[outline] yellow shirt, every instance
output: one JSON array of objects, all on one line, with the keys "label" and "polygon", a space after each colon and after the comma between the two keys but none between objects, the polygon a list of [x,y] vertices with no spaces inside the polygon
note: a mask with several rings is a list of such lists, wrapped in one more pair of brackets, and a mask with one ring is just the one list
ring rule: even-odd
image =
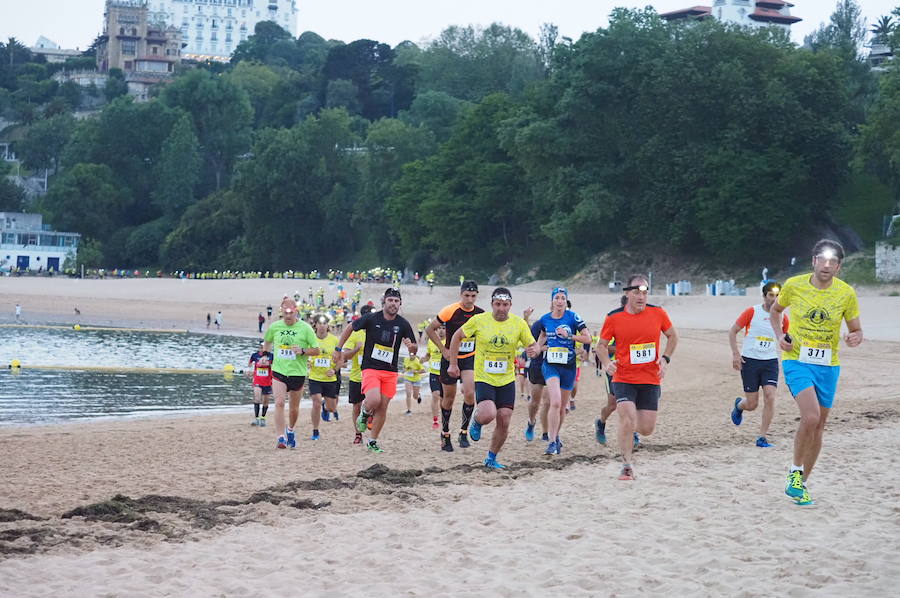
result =
[{"label": "yellow shirt", "polygon": [[350,381],[361,383],[362,379],[361,368],[362,354],[366,338],[366,334],[365,330],[359,330],[351,333],[344,347],[349,350],[353,350],[358,342],[361,348],[352,359],[351,364],[351,370],[349,376]]},{"label": "yellow shirt", "polygon": [[338,379],[335,371],[330,377],[327,372],[334,369],[334,362],[332,358],[332,354],[336,347],[338,339],[335,335],[329,333],[324,339],[318,339],[318,344],[320,351],[319,355],[309,357],[309,379],[321,382],[332,382]]},{"label": "yellow shirt", "polygon": [[429,358],[429,372],[435,374],[440,374],[440,365],[442,357],[442,353],[441,348],[430,339],[428,339],[427,347]]},{"label": "yellow shirt", "polygon": [[834,366],[841,365],[838,356],[841,325],[842,320],[851,320],[859,317],[860,313],[856,294],[853,288],[842,280],[834,278],[831,286],[826,289],[819,289],[813,286],[810,281],[811,274],[803,274],[788,279],[783,286],[778,299],[779,304],[790,309],[789,333],[793,341],[793,351],[783,353],[782,360],[796,360],[807,363]]},{"label": "yellow shirt", "polygon": [[529,346],[535,342],[528,325],[523,319],[513,314],[509,315],[507,320],[500,322],[495,320],[492,313],[487,312],[474,315],[462,326],[463,334],[476,339],[474,364],[475,381],[487,383],[499,387],[515,382],[515,365],[516,349],[519,344]]},{"label": "yellow shirt", "polygon": [[421,380],[421,375],[425,370],[425,369],[418,357],[404,357],[403,367],[405,374],[405,378],[412,382],[417,382]]}]

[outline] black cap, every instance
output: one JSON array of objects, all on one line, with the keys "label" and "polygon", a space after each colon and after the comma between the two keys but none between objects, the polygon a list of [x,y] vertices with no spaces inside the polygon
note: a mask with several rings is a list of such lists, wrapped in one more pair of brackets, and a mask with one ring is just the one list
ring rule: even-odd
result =
[{"label": "black cap", "polygon": [[393,287],[389,287],[385,292],[383,296],[385,298],[389,297],[393,297],[402,298],[399,289]]},{"label": "black cap", "polygon": [[461,288],[461,292],[471,291],[478,292],[478,286],[476,282],[471,280],[467,280],[462,283]]},{"label": "black cap", "polygon": [[508,288],[502,287],[496,287],[492,293],[492,300],[496,298],[503,300],[511,300],[511,293]]}]

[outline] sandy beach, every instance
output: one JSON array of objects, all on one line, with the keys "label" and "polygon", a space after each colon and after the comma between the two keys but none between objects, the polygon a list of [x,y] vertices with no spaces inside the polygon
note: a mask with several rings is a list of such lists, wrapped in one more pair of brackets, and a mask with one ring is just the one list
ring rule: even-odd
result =
[{"label": "sandy beach", "polygon": [[[524,441],[525,405],[518,402],[503,458],[510,470],[486,473],[480,466],[492,428],[471,448],[441,453],[425,402],[408,418],[395,403],[383,435],[384,455],[371,455],[354,445],[348,407],[341,422],[322,424],[322,441],[310,442],[308,411],[302,411],[296,451],[274,451],[274,430],[249,427],[250,414],[162,418],[0,429],[5,478],[0,483],[0,596],[37,596],[52,592],[75,596],[277,596],[289,591],[314,596],[381,596],[468,592],[486,596],[527,595],[602,596],[640,593],[745,596],[784,593],[794,596],[889,594],[900,580],[900,475],[895,463],[900,449],[899,298],[861,294],[862,322],[868,340],[860,348],[843,350],[840,390],[810,489],[818,504],[798,508],[782,494],[798,412],[782,383],[768,450],[754,447],[760,413],[747,414],[740,429],[729,422],[730,403],[741,391],[738,374],[731,369],[726,331],[741,310],[758,297],[655,298],[668,310],[683,339],[664,384],[658,429],[637,453],[635,482],[619,482],[615,447],[595,443],[592,424],[606,396],[591,367],[584,367],[577,405],[563,428],[564,454],[544,457],[544,443]],[[226,317],[222,333],[255,335],[255,315],[286,292],[306,291],[310,281],[49,280],[0,278],[1,321],[12,321],[12,304],[22,303],[27,321],[73,323],[73,307],[81,309],[81,324],[205,330],[205,313],[221,309]],[[413,321],[429,316],[457,296],[453,288],[404,288],[404,313]],[[596,326],[618,297],[597,291],[572,294],[576,310]],[[514,309],[548,307],[547,290],[530,285],[513,289]],[[363,300],[376,298],[382,287],[367,287]],[[607,433],[614,438],[617,421],[613,415]]]}]

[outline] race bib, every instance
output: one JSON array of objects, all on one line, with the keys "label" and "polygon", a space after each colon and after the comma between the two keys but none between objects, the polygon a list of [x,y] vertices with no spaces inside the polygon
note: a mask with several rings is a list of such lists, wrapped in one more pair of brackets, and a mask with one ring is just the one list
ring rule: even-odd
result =
[{"label": "race bib", "polygon": [[314,367],[319,368],[331,368],[331,362],[330,358],[326,357],[318,357],[314,359]]},{"label": "race bib", "polygon": [[394,354],[393,348],[377,344],[375,344],[372,349],[371,356],[373,359],[388,363],[392,363]]},{"label": "race bib", "polygon": [[567,364],[569,359],[569,352],[568,348],[560,347],[548,348],[546,359],[548,363],[559,364]]},{"label": "race bib", "polygon": [[757,349],[764,351],[769,351],[774,346],[775,340],[774,338],[761,336],[757,336],[755,340]]},{"label": "race bib", "polygon": [[462,341],[459,348],[459,354],[470,353],[475,350],[475,341],[468,339]]},{"label": "race bib", "polygon": [[506,374],[508,367],[508,360],[492,360],[488,359],[484,361],[484,369],[486,373],[493,374]]},{"label": "race bib", "polygon": [[632,365],[656,362],[656,343],[646,343],[644,344],[634,344],[630,345],[630,361]]},{"label": "race bib", "polygon": [[269,374],[269,369],[267,368],[257,368],[256,371],[256,376],[259,377],[267,377]]},{"label": "race bib", "polygon": [[278,350],[278,358],[283,359],[291,360],[296,359],[296,355],[290,347],[286,346],[281,346]]},{"label": "race bib", "polygon": [[832,361],[832,349],[830,343],[809,343],[811,344],[802,345],[799,356],[799,361],[810,364],[830,366]]}]

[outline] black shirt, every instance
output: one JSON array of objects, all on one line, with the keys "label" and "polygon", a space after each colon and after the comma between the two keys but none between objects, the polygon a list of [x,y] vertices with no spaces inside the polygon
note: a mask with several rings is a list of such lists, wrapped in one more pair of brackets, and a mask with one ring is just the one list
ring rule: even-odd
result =
[{"label": "black shirt", "polygon": [[366,330],[366,338],[363,350],[361,369],[371,369],[394,372],[398,372],[399,351],[403,338],[407,338],[415,344],[416,338],[412,327],[406,319],[398,315],[392,320],[387,320],[381,310],[364,315],[351,323],[354,331]]}]

